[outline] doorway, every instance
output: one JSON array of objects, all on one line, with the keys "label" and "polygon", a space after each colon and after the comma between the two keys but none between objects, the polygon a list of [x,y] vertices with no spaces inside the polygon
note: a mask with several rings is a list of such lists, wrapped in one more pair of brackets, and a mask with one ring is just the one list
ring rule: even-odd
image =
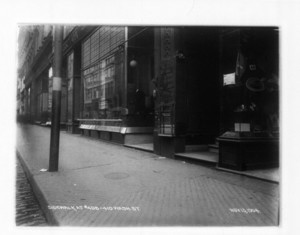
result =
[{"label": "doorway", "polygon": [[186,145],[194,145],[211,144],[215,143],[215,139],[219,134],[220,111],[219,80],[219,42],[218,29],[214,28],[186,28],[184,31],[184,50],[186,54],[185,70],[186,90]]}]

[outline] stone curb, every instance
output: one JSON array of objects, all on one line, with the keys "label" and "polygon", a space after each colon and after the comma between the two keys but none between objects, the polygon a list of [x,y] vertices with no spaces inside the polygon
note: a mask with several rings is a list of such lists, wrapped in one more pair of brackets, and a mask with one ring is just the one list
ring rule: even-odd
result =
[{"label": "stone curb", "polygon": [[240,175],[250,178],[266,182],[275,184],[279,184],[279,182],[275,180],[269,179],[268,179],[261,177],[253,175],[252,175],[238,171],[227,169],[220,167],[218,167],[218,166],[214,168],[217,170],[222,171],[238,175]]}]

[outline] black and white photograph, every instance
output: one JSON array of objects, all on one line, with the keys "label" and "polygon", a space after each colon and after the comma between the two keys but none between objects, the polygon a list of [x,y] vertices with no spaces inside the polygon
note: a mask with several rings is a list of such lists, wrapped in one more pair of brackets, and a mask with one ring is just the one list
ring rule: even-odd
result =
[{"label": "black and white photograph", "polygon": [[[19,41],[18,94],[17,152],[18,159],[34,182],[34,190],[38,190],[43,203],[42,208],[50,224],[62,226],[167,226],[171,225],[190,226],[231,226],[235,225],[254,226],[277,226],[279,222],[279,94],[280,88],[278,60],[279,56],[278,40],[280,31],[272,27],[259,27],[111,26],[20,25]],[[20,200],[22,210],[17,210],[17,222],[22,222],[29,212]]]},{"label": "black and white photograph", "polygon": [[[135,10],[143,9],[136,20],[112,20],[98,2],[99,16],[85,15],[87,20],[74,19],[69,11],[71,22],[60,15],[69,7],[65,3],[59,11],[51,1],[46,4],[54,20],[22,20],[17,17],[14,21],[12,52],[14,57],[13,76],[12,125],[15,135],[10,140],[14,142],[11,158],[12,186],[12,205],[13,225],[19,233],[24,229],[49,231],[60,228],[79,229],[90,228],[99,233],[104,229],[168,229],[166,233],[179,229],[185,234],[194,233],[215,234],[210,228],[225,232],[226,229],[251,230],[266,234],[283,234],[285,212],[286,190],[292,198],[297,187],[285,178],[284,172],[291,172],[285,162],[295,148],[289,148],[289,154],[285,154],[283,143],[297,140],[284,136],[287,132],[283,124],[285,103],[287,62],[294,65],[296,58],[285,60],[287,52],[294,51],[285,43],[287,30],[285,19],[281,18],[280,5],[283,1],[278,0],[273,12],[259,8],[256,18],[262,17],[265,21],[223,21],[222,14],[230,19],[232,10],[222,9],[214,5],[203,5],[218,16],[218,20],[208,21],[212,16],[203,17],[196,9],[203,13],[198,1],[189,1],[181,7],[169,6],[177,11],[165,22],[163,17],[153,21],[147,21],[151,12],[158,8],[160,17],[167,4],[162,2],[163,8],[158,7],[159,3],[145,7],[135,1],[112,6],[122,12],[122,7],[135,3]],[[251,10],[241,13],[248,3],[238,7],[241,20],[246,14],[250,20]],[[195,22],[186,21],[182,16],[192,14]],[[275,5],[266,0],[261,6]],[[292,165],[300,165],[297,158]],[[298,123],[296,116],[290,116]]]}]

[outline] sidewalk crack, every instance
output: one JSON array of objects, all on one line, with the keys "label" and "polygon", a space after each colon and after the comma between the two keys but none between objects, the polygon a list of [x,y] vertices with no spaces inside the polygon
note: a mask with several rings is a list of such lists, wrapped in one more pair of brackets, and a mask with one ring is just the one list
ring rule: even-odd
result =
[{"label": "sidewalk crack", "polygon": [[86,169],[99,167],[111,165],[114,163],[108,163],[106,164],[102,164],[90,166],[81,167],[77,168],[69,169],[67,170],[77,170]]}]

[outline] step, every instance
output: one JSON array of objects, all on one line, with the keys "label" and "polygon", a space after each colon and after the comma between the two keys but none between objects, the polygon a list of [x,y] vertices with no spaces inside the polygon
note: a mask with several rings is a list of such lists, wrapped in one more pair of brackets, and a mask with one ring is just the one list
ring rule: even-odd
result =
[{"label": "step", "polygon": [[133,148],[139,150],[145,151],[148,152],[153,153],[154,151],[153,143],[144,143],[142,144],[127,144],[123,145],[126,147]]},{"label": "step", "polygon": [[208,150],[208,146],[206,145],[186,145],[185,148],[185,152],[195,152],[206,151]]},{"label": "step", "polygon": [[218,154],[213,152],[207,151],[198,151],[196,152],[191,152],[177,153],[175,154],[175,158],[181,158],[186,159],[197,160],[197,161],[213,165],[216,165],[218,161]]},{"label": "step", "polygon": [[215,153],[219,153],[219,146],[216,142],[216,144],[212,144],[208,145],[208,150],[211,152]]}]

